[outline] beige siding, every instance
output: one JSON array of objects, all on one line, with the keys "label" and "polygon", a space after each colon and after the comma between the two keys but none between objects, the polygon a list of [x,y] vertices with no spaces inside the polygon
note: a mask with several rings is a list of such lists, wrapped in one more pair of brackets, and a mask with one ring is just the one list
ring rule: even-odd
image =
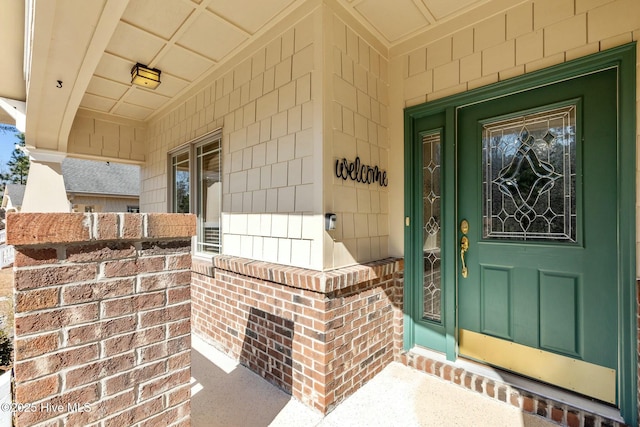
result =
[{"label": "beige siding", "polygon": [[137,122],[129,120],[114,121],[113,117],[107,117],[99,113],[94,113],[83,111],[76,116],[70,132],[68,146],[68,153],[79,157],[101,159],[99,160],[110,159],[127,162],[140,163],[145,162],[146,143],[146,125],[142,122]]},{"label": "beige siding", "polygon": [[[328,211],[337,214],[337,229],[325,234],[325,268],[332,268],[384,258],[388,256],[388,188],[375,183],[369,184],[338,178],[335,174],[335,162],[345,159],[352,163],[358,156],[363,164],[388,170],[388,68],[387,53],[377,51],[357,29],[335,14],[329,13],[326,27],[329,32],[326,56],[330,62],[328,69],[330,86],[325,87],[329,114],[325,119],[329,132],[325,137],[325,167],[330,170],[325,182],[325,205]],[[397,173],[388,180],[403,179]]]},{"label": "beige siding", "polygon": [[78,204],[78,208],[74,211],[80,212],[84,212],[84,206],[95,206],[95,212],[127,212],[127,206],[139,206],[139,200],[136,198],[103,197],[74,196],[70,202],[74,208]]},{"label": "beige siding", "polygon": [[314,82],[317,51],[322,45],[315,42],[315,32],[319,29],[317,16],[322,12],[318,9],[232,66],[223,75],[215,75],[203,83],[203,87],[175,108],[150,122],[148,132],[148,161],[142,172],[142,188],[141,207],[146,212],[162,212],[167,210],[167,152],[222,126],[223,163],[223,253],[289,265],[322,268],[322,216],[319,210],[322,185],[315,178],[316,170],[323,163],[316,147],[321,145],[321,138],[314,134],[314,121],[318,112],[319,90]]}]

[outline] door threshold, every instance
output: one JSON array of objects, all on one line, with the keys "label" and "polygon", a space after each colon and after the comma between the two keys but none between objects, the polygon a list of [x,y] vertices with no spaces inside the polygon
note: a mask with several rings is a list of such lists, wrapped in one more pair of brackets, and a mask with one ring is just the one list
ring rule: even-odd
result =
[{"label": "door threshold", "polygon": [[[619,409],[602,402],[590,399],[569,391],[508,372],[498,368],[460,357],[454,362],[447,360],[444,354],[423,347],[415,346],[407,353],[450,366],[454,369],[462,369],[468,375],[477,376],[499,384],[503,384],[519,391],[521,395],[530,394],[543,401],[547,400],[552,401],[559,405],[565,405],[584,413],[599,416],[624,425],[624,420],[620,413]],[[452,378],[452,382],[460,383]],[[547,418],[553,418],[550,413]],[[510,403],[507,397],[506,403]]]}]

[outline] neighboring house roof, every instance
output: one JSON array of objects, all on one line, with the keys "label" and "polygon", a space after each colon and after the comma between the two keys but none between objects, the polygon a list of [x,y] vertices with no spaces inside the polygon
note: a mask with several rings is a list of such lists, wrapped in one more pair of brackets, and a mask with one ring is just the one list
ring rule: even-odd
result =
[{"label": "neighboring house roof", "polygon": [[116,163],[111,162],[86,160],[71,158],[65,158],[62,162],[62,174],[64,178],[65,186],[67,193],[75,193],[128,196],[139,196],[140,192],[140,170],[139,166]]},{"label": "neighboring house roof", "polygon": [[6,208],[8,204],[10,199],[12,207],[20,207],[23,201],[26,185],[9,183],[5,185],[4,195],[2,201],[2,207]]}]

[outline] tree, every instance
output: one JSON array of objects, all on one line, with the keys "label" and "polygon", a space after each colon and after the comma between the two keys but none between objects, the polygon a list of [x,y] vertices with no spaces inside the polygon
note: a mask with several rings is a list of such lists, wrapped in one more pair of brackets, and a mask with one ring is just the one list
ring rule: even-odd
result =
[{"label": "tree", "polygon": [[3,183],[3,188],[7,183],[26,184],[30,163],[29,158],[23,150],[25,146],[25,136],[23,132],[16,135],[19,141],[12,153],[9,161],[7,162],[8,172],[0,174],[0,178]]},{"label": "tree", "polygon": [[11,125],[5,124],[0,123],[0,132],[4,133],[11,132],[16,132],[16,128],[15,127]]}]

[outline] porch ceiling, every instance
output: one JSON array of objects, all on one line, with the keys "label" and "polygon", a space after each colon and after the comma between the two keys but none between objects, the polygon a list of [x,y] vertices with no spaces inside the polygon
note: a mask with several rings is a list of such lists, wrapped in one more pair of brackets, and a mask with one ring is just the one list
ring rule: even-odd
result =
[{"label": "porch ceiling", "polygon": [[[236,55],[256,39],[290,15],[320,5],[322,0],[94,0],[59,0],[55,2],[38,2],[26,0],[28,7],[32,4],[35,18],[33,28],[26,42],[32,51],[27,60],[29,75],[26,86],[27,108],[27,144],[58,151],[66,151],[66,141],[78,108],[119,117],[143,122],[185,93]],[[470,20],[480,20],[522,1],[507,0],[323,0],[342,7],[380,40],[381,45],[390,50],[417,36],[424,36],[435,29],[452,25],[467,26]],[[155,91],[131,85],[130,69],[138,62],[160,69],[162,83]],[[63,88],[58,87],[57,80],[63,81]]]}]

